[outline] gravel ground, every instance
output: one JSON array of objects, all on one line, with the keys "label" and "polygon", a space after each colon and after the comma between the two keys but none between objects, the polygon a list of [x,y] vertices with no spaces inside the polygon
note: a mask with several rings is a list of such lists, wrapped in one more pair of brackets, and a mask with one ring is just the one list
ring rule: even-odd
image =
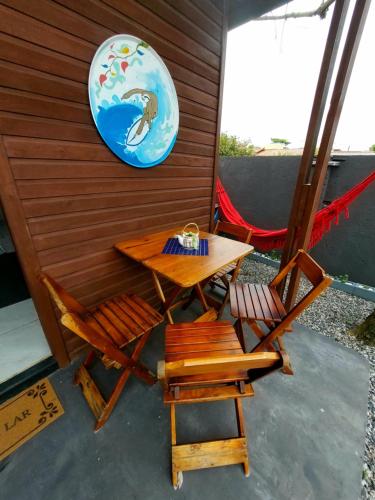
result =
[{"label": "gravel ground", "polygon": [[[368,417],[365,446],[361,500],[375,500],[375,438],[374,434],[375,428],[375,348],[366,345],[347,333],[350,329],[364,320],[374,309],[374,303],[329,287],[298,319],[299,322],[316,332],[333,338],[347,347],[355,350],[368,359],[370,366],[370,378],[368,408]],[[252,282],[267,283],[271,281],[277,273],[276,268],[245,258],[238,280]],[[300,293],[306,293],[309,287],[307,281],[302,279]]]}]

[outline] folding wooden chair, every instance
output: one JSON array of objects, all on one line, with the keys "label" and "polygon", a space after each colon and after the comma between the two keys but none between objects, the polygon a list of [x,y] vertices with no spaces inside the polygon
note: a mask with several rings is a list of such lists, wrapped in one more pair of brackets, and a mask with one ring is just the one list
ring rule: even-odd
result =
[{"label": "folding wooden chair", "polygon": [[[229,283],[234,283],[237,279],[243,261],[243,257],[236,262],[226,265],[207,281],[201,284],[202,289],[208,282],[212,289],[216,286],[225,290],[225,295],[223,300],[220,304],[215,298],[207,297],[208,303],[219,309],[218,310],[218,320],[221,316],[229,299]],[[213,234],[226,236],[241,242],[248,244],[252,234],[251,230],[241,226],[227,222],[218,221],[215,227]]]},{"label": "folding wooden chair", "polygon": [[[259,340],[258,344],[250,352],[257,352],[271,350],[280,350],[285,351],[282,336],[285,332],[290,331],[292,322],[332,283],[332,279],[326,275],[323,269],[304,250],[299,250],[291,260],[268,285],[237,283],[230,285],[231,314],[237,319],[235,326],[242,345],[245,351],[243,323],[247,322]],[[278,285],[290,272],[296,266],[300,269],[313,286],[288,313],[276,289]],[[262,322],[268,329],[268,334],[258,325],[257,321]],[[293,374],[291,367],[284,366],[285,373]]]},{"label": "folding wooden chair", "polygon": [[[60,320],[63,325],[89,343],[95,349],[90,351],[84,362],[75,373],[74,382],[80,385],[84,396],[96,418],[95,432],[99,430],[109,417],[131,373],[133,373],[147,383],[152,385],[156,380],[155,376],[139,362],[141,352],[154,327],[163,322],[163,317],[159,313],[143,300],[135,295],[120,295],[104,302],[88,310],[50,277],[45,274],[40,276],[61,314]],[[106,368],[114,367],[123,370],[109,399],[105,401],[97,386],[87,370],[95,358],[99,351],[101,359]],[[136,344],[129,357],[121,350],[132,343]]]},{"label": "folding wooden chair", "polygon": [[[184,471],[235,464],[243,464],[245,475],[249,476],[249,464],[248,449],[242,403],[242,398],[254,396],[252,381],[282,367],[285,362],[284,353],[274,352],[244,354],[234,328],[228,320],[221,322],[199,322],[168,325],[165,334],[165,360],[158,363],[158,377],[164,387],[164,402],[170,406],[172,453],[172,482],[175,489],[181,488]],[[238,430],[238,437],[212,441],[177,445],[175,405],[234,399]]]}]

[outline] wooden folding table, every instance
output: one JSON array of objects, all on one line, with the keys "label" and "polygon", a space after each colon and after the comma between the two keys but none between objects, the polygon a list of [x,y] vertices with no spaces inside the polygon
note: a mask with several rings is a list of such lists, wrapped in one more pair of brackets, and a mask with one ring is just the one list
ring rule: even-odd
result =
[{"label": "wooden folding table", "polygon": [[[201,231],[200,237],[208,240],[208,256],[178,255],[163,254],[162,252],[168,239],[180,232],[182,228],[175,228],[161,232],[150,234],[133,239],[126,240],[115,244],[115,248],[125,255],[144,265],[151,270],[154,284],[157,293],[163,304],[163,311],[166,315],[169,323],[173,323],[171,311],[188,299],[176,301],[181,292],[190,288],[194,288],[196,294],[202,305],[204,312],[209,310],[205,296],[202,291],[200,283],[216,273],[221,268],[249,254],[254,250],[253,246]],[[160,275],[176,285],[168,297],[166,297],[159,280]]]}]

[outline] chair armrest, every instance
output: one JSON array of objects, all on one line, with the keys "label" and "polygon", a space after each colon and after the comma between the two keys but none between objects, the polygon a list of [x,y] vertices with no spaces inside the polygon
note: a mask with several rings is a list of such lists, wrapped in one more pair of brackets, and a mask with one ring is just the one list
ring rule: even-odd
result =
[{"label": "chair armrest", "polygon": [[199,375],[220,372],[224,372],[232,370],[248,370],[262,368],[275,368],[283,366],[283,358],[279,352],[258,352],[254,353],[215,357],[201,358],[194,358],[170,362],[159,362],[158,369],[158,378],[168,383],[169,378],[173,377],[193,375]]},{"label": "chair armrest", "polygon": [[293,258],[286,264],[284,268],[281,269],[277,275],[269,284],[270,287],[272,287],[276,288],[279,284],[289,273],[296,265],[296,262],[298,257],[300,253],[300,249]]}]

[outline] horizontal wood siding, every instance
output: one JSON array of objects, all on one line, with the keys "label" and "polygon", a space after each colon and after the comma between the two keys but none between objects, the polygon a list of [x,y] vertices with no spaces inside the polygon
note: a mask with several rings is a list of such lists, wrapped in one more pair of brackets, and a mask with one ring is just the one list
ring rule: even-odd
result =
[{"label": "horizontal wood siding", "polygon": [[[223,46],[223,14],[208,0],[137,0],[0,0],[0,132],[15,194],[11,202],[17,205],[17,217],[7,208],[10,198],[1,186],[2,200],[14,237],[20,224],[26,228],[33,255],[33,273],[28,273],[28,281],[36,280],[39,270],[48,272],[87,306],[125,290],[132,290],[154,303],[156,299],[149,273],[146,269],[119,255],[112,247],[115,242],[143,233],[195,221],[205,230],[209,227],[213,188]],[[106,147],[94,126],[89,107],[87,86],[90,63],[98,46],[109,37],[119,33],[129,33],[147,41],[162,57],[174,80],[180,105],[180,129],[174,149],[163,165],[148,169],[137,169],[123,163]],[[64,330],[60,335],[67,352],[71,358],[82,348],[83,342]],[[60,362],[63,358],[54,345],[55,353]],[[52,309],[46,298],[42,308]],[[57,334],[49,330],[46,337],[50,339]],[[23,266],[29,266],[19,251]]]}]

